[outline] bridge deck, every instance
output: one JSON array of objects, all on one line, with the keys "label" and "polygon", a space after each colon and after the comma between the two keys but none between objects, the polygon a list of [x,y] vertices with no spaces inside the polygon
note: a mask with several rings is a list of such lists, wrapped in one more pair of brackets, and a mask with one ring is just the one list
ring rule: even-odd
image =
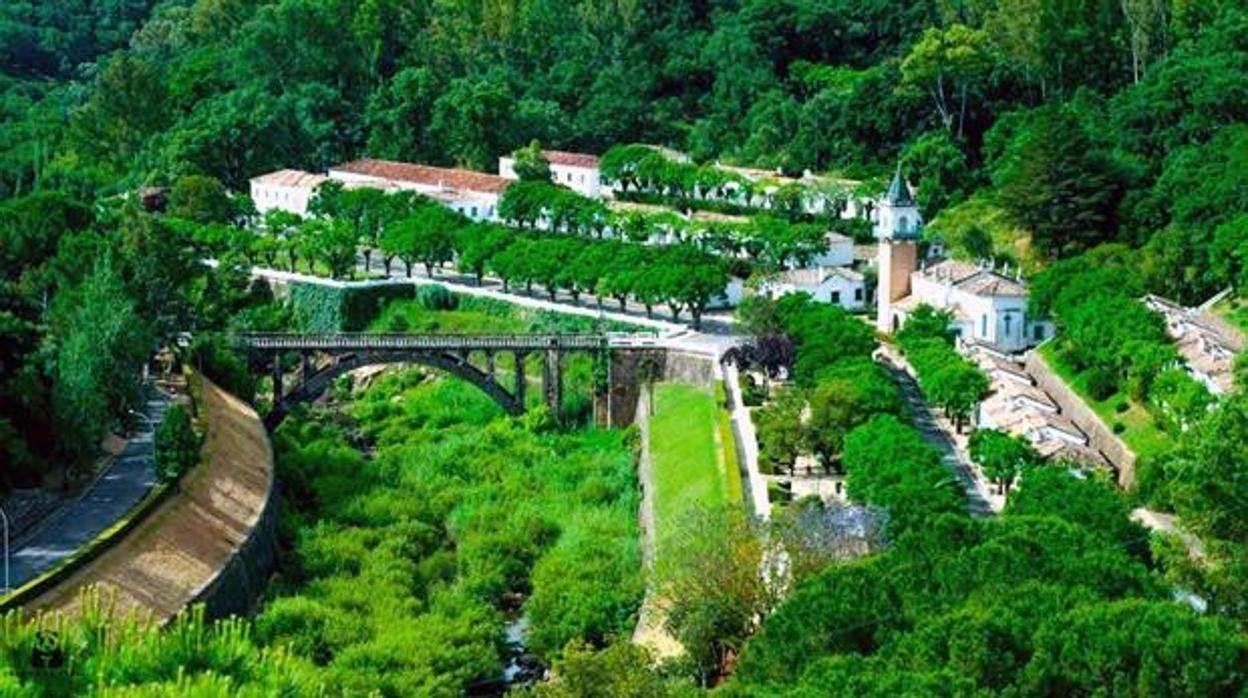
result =
[{"label": "bridge deck", "polygon": [[251,349],[274,350],[348,351],[352,350],[395,351],[424,349],[449,351],[466,350],[516,350],[527,351],[550,350],[585,350],[605,347],[655,347],[659,345],[654,335],[634,334],[421,334],[399,333],[250,333],[238,336],[238,343]]}]

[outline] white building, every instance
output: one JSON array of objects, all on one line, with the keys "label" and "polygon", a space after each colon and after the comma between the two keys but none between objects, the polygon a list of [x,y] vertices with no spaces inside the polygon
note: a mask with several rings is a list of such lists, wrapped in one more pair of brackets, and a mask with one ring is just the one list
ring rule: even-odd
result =
[{"label": "white building", "polygon": [[1010,357],[996,352],[981,345],[967,347],[967,356],[980,367],[990,380],[990,394],[979,404],[975,419],[977,428],[998,429],[1025,439],[1045,458],[1069,460],[1096,467],[1106,467],[1109,463],[1091,444],[1085,433],[1062,413],[1056,401],[1039,387],[1023,365]]},{"label": "white building", "polygon": [[373,186],[388,190],[411,190],[430,197],[476,221],[499,221],[498,206],[502,193],[512,181],[500,176],[472,171],[373,159],[361,159],[329,169],[328,177],[349,186]]},{"label": "white building", "polygon": [[908,186],[902,179],[899,168],[886,194],[876,205],[876,236],[878,241],[879,289],[877,293],[877,328],[883,332],[895,332],[903,325],[908,315],[922,304],[949,312],[953,319],[953,330],[961,339],[987,345],[1004,352],[1018,352],[1040,343],[1053,334],[1052,324],[1028,315],[1028,292],[1019,275],[1010,276],[1008,268],[1001,271],[984,264],[977,265],[949,259],[919,268],[917,246],[922,226],[922,219]]},{"label": "white building", "polygon": [[258,213],[263,214],[271,210],[282,210],[302,216],[307,214],[308,207],[319,186],[329,178],[325,176],[292,169],[285,169],[255,177],[250,180],[250,195]]},{"label": "white building", "polygon": [[[542,150],[541,154],[549,162],[552,176],[552,182],[562,185],[584,196],[591,198],[601,198],[604,194],[604,188],[601,183],[598,156],[587,154],[553,150]],[[504,156],[499,158],[499,176],[511,180],[519,179],[514,170],[515,162],[514,156]]]},{"label": "white building", "polygon": [[922,303],[951,313],[953,319],[953,332],[962,339],[988,345],[1004,352],[1018,352],[1040,343],[1054,333],[1050,322],[1035,320],[1028,315],[1028,292],[1021,280],[987,266],[951,260],[944,260],[911,273],[911,294],[894,304],[893,321],[897,326],[904,324],[906,316]]},{"label": "white building", "polygon": [[811,267],[851,267],[855,261],[854,244],[853,239],[839,233],[829,232],[825,238],[826,248],[812,262]]},{"label": "white building", "polygon": [[1149,294],[1141,300],[1147,307],[1162,315],[1165,319],[1167,332],[1183,359],[1186,370],[1214,395],[1222,395],[1234,390],[1234,364],[1236,356],[1245,349],[1245,341],[1236,330],[1215,318],[1205,315],[1198,309],[1188,308],[1160,296]]},{"label": "white building", "polygon": [[792,270],[779,273],[762,284],[760,291],[769,295],[780,296],[792,293],[807,293],[815,301],[837,305],[849,311],[860,311],[865,309],[867,300],[865,282],[862,274],[847,267],[819,267]]}]

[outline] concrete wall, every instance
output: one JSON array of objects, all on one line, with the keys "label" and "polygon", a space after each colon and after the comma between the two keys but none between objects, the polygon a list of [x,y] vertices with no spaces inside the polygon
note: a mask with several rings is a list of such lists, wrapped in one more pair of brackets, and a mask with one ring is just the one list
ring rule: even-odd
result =
[{"label": "concrete wall", "polygon": [[713,386],[717,377],[716,362],[711,356],[689,352],[667,350],[664,366],[663,380],[670,381],[688,383],[708,388]]},{"label": "concrete wall", "polygon": [[84,589],[96,587],[114,602],[117,613],[132,613],[159,623],[167,622],[190,603],[203,602],[212,616],[247,612],[263,588],[277,558],[277,513],[273,456],[268,435],[258,415],[249,406],[205,380],[202,393],[202,409],[207,412],[208,428],[201,463],[184,477],[178,488],[115,546],[27,605],[27,609],[78,613]]},{"label": "concrete wall", "polygon": [[1066,383],[1057,376],[1038,352],[1033,351],[1028,354],[1025,365],[1028,372],[1035,378],[1037,385],[1051,396],[1061,409],[1062,414],[1076,424],[1089,438],[1089,445],[1102,453],[1117,470],[1118,484],[1124,488],[1130,487],[1134,481],[1137,456]]}]

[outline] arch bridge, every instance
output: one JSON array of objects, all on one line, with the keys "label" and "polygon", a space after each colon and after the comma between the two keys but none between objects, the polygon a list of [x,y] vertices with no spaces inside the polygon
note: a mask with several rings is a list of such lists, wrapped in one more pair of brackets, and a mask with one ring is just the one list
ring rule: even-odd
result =
[{"label": "arch bridge", "polygon": [[[237,336],[237,343],[270,362],[273,382],[273,408],[265,422],[270,429],[275,428],[295,404],[317,398],[341,375],[364,366],[395,363],[416,363],[441,370],[465,380],[482,390],[512,416],[524,413],[527,383],[525,360],[532,355],[542,356],[542,400],[557,420],[563,403],[563,363],[566,356],[576,352],[606,354],[608,370],[605,392],[595,395],[595,406],[600,422],[621,425],[632,421],[633,409],[627,399],[636,400],[635,374],[638,357],[663,350],[654,335],[606,333],[580,334],[505,334],[477,335],[382,333],[252,333]],[[508,354],[513,358],[514,371],[509,385],[498,379],[497,357]],[[296,353],[300,358],[293,385],[286,391],[287,374],[282,359]],[[473,362],[473,356],[483,356],[483,361]]]}]

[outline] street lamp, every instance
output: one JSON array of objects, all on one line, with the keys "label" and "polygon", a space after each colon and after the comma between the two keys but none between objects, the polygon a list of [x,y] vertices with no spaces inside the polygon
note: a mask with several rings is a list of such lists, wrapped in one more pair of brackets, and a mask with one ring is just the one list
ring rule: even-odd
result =
[{"label": "street lamp", "polygon": [[1,506],[0,508],[0,519],[3,523],[3,542],[4,564],[4,595],[11,593],[10,574],[9,526],[9,519]]}]

